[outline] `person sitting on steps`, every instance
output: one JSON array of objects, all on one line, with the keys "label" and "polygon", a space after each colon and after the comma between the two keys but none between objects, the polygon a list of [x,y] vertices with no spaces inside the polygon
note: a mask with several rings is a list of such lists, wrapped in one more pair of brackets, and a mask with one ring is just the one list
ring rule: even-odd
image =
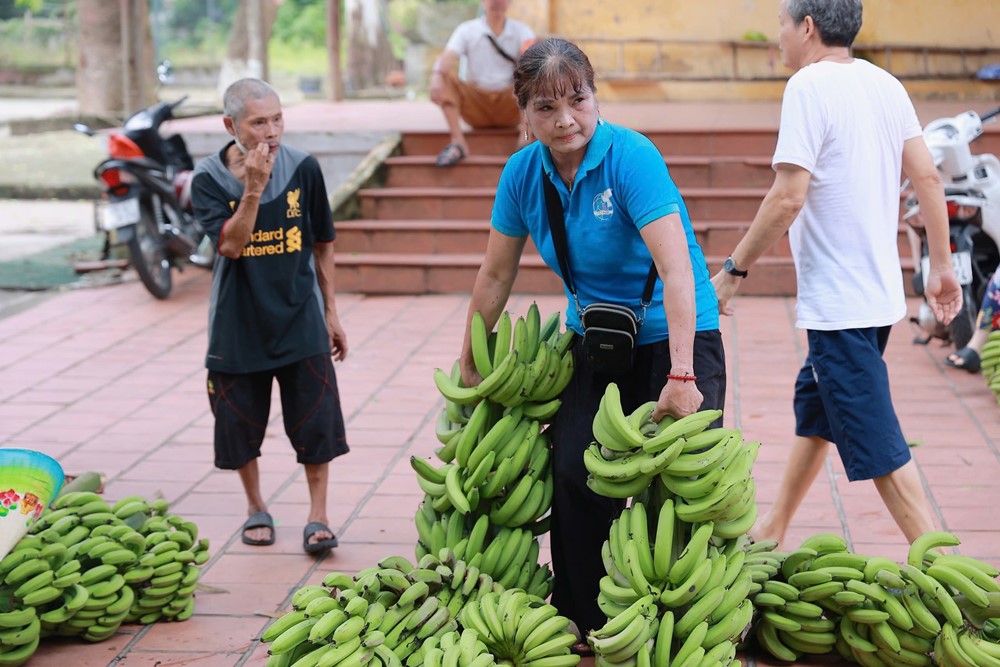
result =
[{"label": "person sitting on steps", "polygon": [[[528,142],[528,136],[513,94],[513,72],[517,56],[535,40],[534,32],[524,23],[505,17],[512,0],[480,0],[485,15],[462,23],[454,30],[444,50],[433,65],[429,87],[430,99],[442,109],[449,129],[450,141],[437,157],[436,166],[452,166],[464,158],[471,152],[460,125],[461,119],[474,128],[518,128],[518,149]],[[455,67],[463,55],[467,60],[466,79],[459,79]]]}]

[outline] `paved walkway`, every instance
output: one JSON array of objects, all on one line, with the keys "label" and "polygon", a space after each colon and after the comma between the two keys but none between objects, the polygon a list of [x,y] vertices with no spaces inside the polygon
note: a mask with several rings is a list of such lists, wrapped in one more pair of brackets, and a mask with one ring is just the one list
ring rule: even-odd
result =
[{"label": "paved walkway", "polygon": [[[264,491],[278,524],[274,547],[248,548],[238,541],[245,505],[236,474],[212,469],[210,414],[203,384],[209,274],[188,269],[167,302],[155,301],[137,282],[64,292],[0,319],[0,446],[34,448],[56,456],[70,473],[94,468],[108,475],[106,496],[113,500],[132,493],[163,494],[180,514],[196,520],[215,553],[201,579],[214,590],[198,593],[196,613],[189,622],[127,627],[109,641],[91,645],[48,639],[29,664],[36,667],[72,665],[262,665],[267,654],[255,640],[271,615],[287,604],[292,591],[332,570],[355,571],[393,553],[412,557],[416,536],[412,517],[421,495],[407,461],[410,454],[430,455],[437,444],[432,427],[440,404],[430,376],[434,366],[448,367],[458,351],[467,297],[459,295],[369,298],[345,294],[337,300],[350,342],[350,358],[337,367],[352,451],[332,465],[331,520],[342,545],[319,562],[301,552],[301,530],[308,507],[304,479],[282,434],[275,404],[262,462]],[[921,443],[914,451],[940,524],[962,536],[962,552],[1000,565],[1000,523],[992,512],[1000,502],[1000,409],[980,378],[942,367],[943,348],[911,346],[909,325],[899,324],[887,352],[897,407],[907,438]],[[793,300],[744,298],[737,301],[738,315],[724,321],[730,383],[725,421],[764,443],[755,470],[760,501],[766,506],[774,494],[791,437],[791,384],[804,350],[804,336],[793,328]],[[813,531],[844,533],[858,552],[902,558],[906,547],[870,484],[848,485],[840,465],[832,460],[795,520],[790,546]],[[539,298],[543,313],[564,307],[559,298]],[[532,297],[520,294],[508,307],[524,313]]]}]

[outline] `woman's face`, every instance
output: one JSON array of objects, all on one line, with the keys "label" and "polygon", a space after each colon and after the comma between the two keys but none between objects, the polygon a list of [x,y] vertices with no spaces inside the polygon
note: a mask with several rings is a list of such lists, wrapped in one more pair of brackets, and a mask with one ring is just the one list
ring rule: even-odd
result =
[{"label": "woman's face", "polygon": [[583,90],[572,90],[573,86],[568,84],[561,87],[568,91],[560,97],[555,97],[546,92],[530,100],[525,109],[526,120],[535,137],[552,152],[554,158],[571,155],[578,152],[582,155],[594,132],[599,116],[599,111],[595,95],[584,83]]}]

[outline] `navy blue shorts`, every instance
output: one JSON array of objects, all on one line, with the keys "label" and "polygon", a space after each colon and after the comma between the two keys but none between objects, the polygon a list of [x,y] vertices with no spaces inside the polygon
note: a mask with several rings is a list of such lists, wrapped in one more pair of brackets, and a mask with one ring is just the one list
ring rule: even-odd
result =
[{"label": "navy blue shorts", "polygon": [[207,381],[208,396],[215,421],[215,467],[222,469],[239,469],[260,455],[270,412],[272,386],[275,378],[279,386],[285,430],[297,454],[299,464],[323,464],[348,451],[335,371],[329,354],[320,354],[273,370],[242,374],[230,374],[209,370]]},{"label": "navy blue shorts", "polygon": [[911,460],[911,453],[902,432],[891,400],[887,368],[882,356],[887,343],[891,326],[831,331],[807,330],[809,352],[796,381],[794,404],[797,436],[818,437],[835,443],[850,481],[878,478],[892,472]]}]

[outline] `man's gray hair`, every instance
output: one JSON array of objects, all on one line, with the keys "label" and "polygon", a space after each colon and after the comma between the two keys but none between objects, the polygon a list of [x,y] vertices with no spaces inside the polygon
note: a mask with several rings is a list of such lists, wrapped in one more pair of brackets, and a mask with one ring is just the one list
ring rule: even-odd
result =
[{"label": "man's gray hair", "polygon": [[786,10],[797,26],[807,16],[811,16],[818,30],[822,43],[827,46],[838,46],[851,47],[861,27],[862,21],[862,0],[786,0]]},{"label": "man's gray hair", "polygon": [[274,88],[267,83],[257,78],[244,78],[234,82],[228,86],[223,96],[223,107],[224,115],[237,122],[241,120],[245,112],[246,102],[250,100],[259,100],[278,95]]}]

